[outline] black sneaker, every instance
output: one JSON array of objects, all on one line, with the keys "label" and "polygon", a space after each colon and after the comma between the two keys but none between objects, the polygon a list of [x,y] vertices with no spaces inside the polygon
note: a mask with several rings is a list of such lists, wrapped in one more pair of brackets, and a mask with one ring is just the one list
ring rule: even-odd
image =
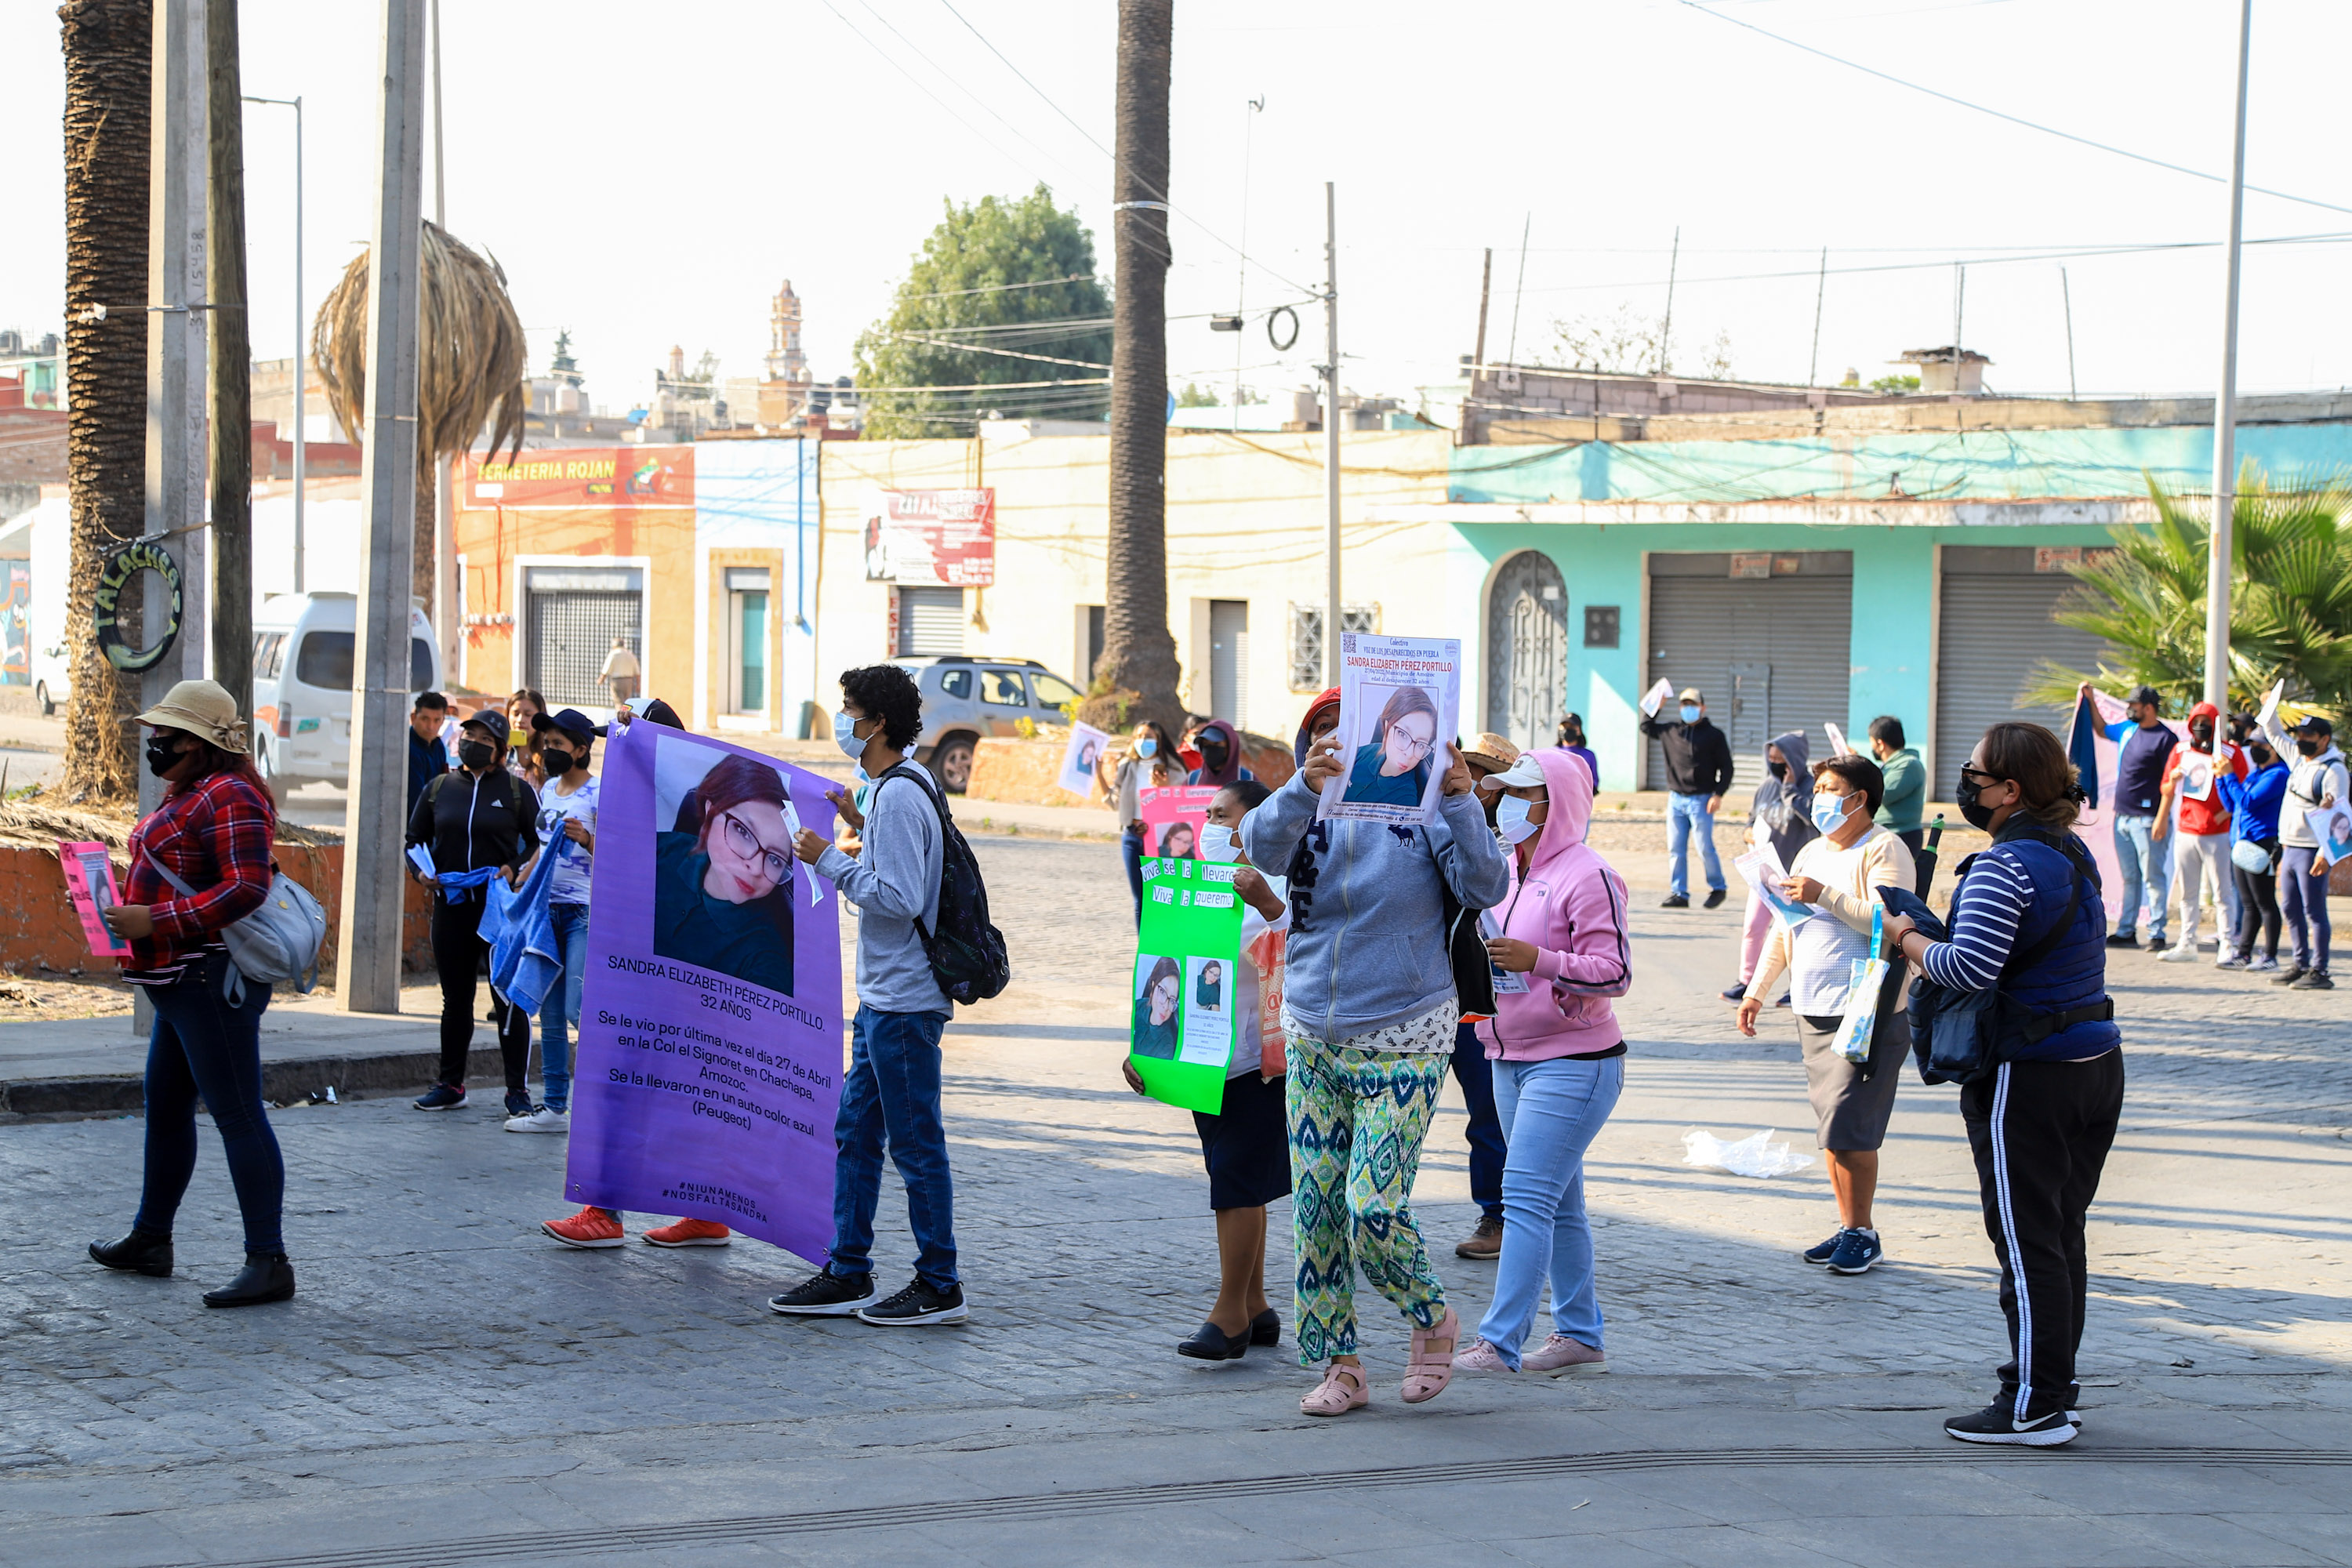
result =
[{"label": "black sneaker", "polygon": [[412,1101],[414,1109],[428,1111],[442,1111],[462,1108],[467,1101],[467,1092],[463,1086],[443,1083],[433,1086],[425,1094]]},{"label": "black sneaker", "polygon": [[1708,910],[1718,908],[1725,902],[1728,892],[1723,888],[1716,888],[1710,889],[1704,901],[1703,907]]},{"label": "black sneaker", "polygon": [[1743,982],[1726,989],[1720,994],[1724,1000],[1736,1005],[1744,999],[1747,989],[1747,983]]},{"label": "black sneaker", "polygon": [[1842,1227],[1822,1242],[1801,1251],[1798,1255],[1802,1261],[1811,1265],[1823,1266],[1827,1264],[1846,1234]]},{"label": "black sneaker", "polygon": [[1665,909],[1685,909],[1689,907],[1689,900],[1686,895],[1676,893],[1670,893],[1662,902],[1660,907]]},{"label": "black sneaker", "polygon": [[2332,980],[2326,970],[2315,970],[2305,973],[2292,983],[2291,988],[2302,990],[2327,990],[2333,988]]},{"label": "black sneaker", "polygon": [[2110,948],[2128,948],[2137,949],[2139,945],[2137,934],[2132,931],[2119,931],[2107,936],[2105,945]]},{"label": "black sneaker", "polygon": [[2292,985],[2309,972],[2301,964],[2297,963],[2280,970],[2271,977],[2271,983],[2279,985]]},{"label": "black sneaker", "polygon": [[1947,1435],[1958,1440],[1980,1444],[2043,1447],[2062,1446],[2077,1436],[2079,1428],[2066,1410],[2055,1410],[2035,1420],[2020,1423],[2013,1418],[2011,1406],[1996,1403],[1979,1412],[1948,1419],[1943,1424]]},{"label": "black sneaker", "polygon": [[2173,945],[2164,937],[2157,936],[2151,938],[2144,950],[2151,954],[2158,954],[2167,951]]},{"label": "black sneaker", "polygon": [[530,1117],[536,1109],[528,1093],[509,1090],[504,1097],[505,1114],[509,1118]]},{"label": "black sneaker", "polygon": [[960,1283],[951,1283],[942,1292],[918,1276],[907,1287],[876,1306],[860,1310],[856,1315],[866,1322],[886,1326],[915,1326],[964,1321],[969,1312]]},{"label": "black sneaker", "polygon": [[851,1276],[835,1276],[828,1269],[821,1271],[788,1292],[769,1299],[767,1305],[772,1311],[784,1315],[851,1316],[875,1297],[872,1272],[865,1270]]}]

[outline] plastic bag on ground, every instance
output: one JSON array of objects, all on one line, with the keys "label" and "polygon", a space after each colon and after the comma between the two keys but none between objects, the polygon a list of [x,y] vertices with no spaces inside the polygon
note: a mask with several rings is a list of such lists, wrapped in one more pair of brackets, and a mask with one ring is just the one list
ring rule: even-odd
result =
[{"label": "plastic bag on ground", "polygon": [[1685,1164],[1704,1169],[1718,1169],[1738,1176],[1767,1178],[1804,1171],[1814,1163],[1812,1156],[1794,1152],[1787,1142],[1771,1142],[1774,1130],[1768,1130],[1734,1142],[1721,1140],[1710,1131],[1695,1128],[1685,1134]]}]

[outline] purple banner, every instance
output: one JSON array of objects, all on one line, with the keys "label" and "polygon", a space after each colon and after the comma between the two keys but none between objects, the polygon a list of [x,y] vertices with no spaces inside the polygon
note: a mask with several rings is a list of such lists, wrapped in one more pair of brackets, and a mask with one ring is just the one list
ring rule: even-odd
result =
[{"label": "purple banner", "polygon": [[843,1059],[838,893],[791,855],[792,834],[802,826],[830,837],[834,814],[824,777],[738,747],[640,721],[612,732],[602,779],[565,1192],[576,1203],[718,1221],[817,1263],[832,1239],[834,1130]]}]

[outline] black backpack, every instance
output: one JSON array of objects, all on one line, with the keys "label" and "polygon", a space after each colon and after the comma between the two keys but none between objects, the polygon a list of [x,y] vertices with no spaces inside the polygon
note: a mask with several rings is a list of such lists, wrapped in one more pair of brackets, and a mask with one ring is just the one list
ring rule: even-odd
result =
[{"label": "black backpack", "polygon": [[1010,980],[1009,958],[1002,933],[990,921],[986,888],[976,858],[949,814],[944,798],[919,770],[908,763],[887,770],[876,784],[876,795],[890,778],[902,776],[918,780],[934,806],[941,832],[941,868],[937,930],[930,930],[915,921],[929,960],[940,987],[952,1002],[967,1005],[1000,994]]}]

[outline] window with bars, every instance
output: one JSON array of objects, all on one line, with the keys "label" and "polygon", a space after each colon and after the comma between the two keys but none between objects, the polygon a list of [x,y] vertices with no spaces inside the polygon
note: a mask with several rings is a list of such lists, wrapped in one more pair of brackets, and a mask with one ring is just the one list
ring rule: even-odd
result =
[{"label": "window with bars", "polygon": [[[1289,605],[1290,689],[1294,691],[1318,691],[1325,686],[1324,605],[1293,603]],[[1376,604],[1342,605],[1341,632],[1377,634],[1380,629],[1380,605]]]}]

